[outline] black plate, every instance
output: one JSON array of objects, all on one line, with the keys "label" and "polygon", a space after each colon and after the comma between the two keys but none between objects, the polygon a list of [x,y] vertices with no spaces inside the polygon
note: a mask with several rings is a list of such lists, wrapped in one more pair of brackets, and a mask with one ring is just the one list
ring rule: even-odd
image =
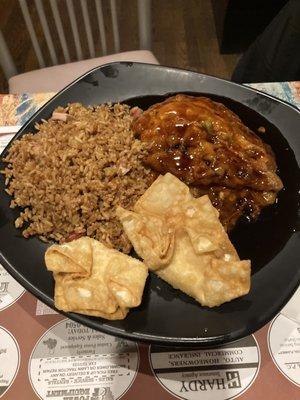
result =
[{"label": "black plate", "polygon": [[[72,319],[98,330],[132,339],[163,344],[208,346],[232,341],[254,332],[268,322],[285,304],[298,286],[300,279],[299,261],[300,257],[299,224],[299,204],[300,114],[294,107],[263,93],[213,77],[173,68],[135,63],[122,62],[110,64],[94,69],[64,89],[37,112],[18,133],[17,138],[29,131],[33,131],[36,122],[50,117],[53,110],[70,102],[79,102],[90,105],[106,102],[124,102],[146,108],[171,93],[182,92],[202,94],[222,102],[238,114],[246,125],[255,131],[261,126],[266,127],[265,141],[271,144],[276,156],[280,175],[286,188],[280,192],[277,204],[264,210],[257,222],[252,224],[241,222],[231,236],[241,257],[252,259],[252,285],[250,293],[246,296],[212,309],[201,307],[189,297],[175,290],[153,275],[148,279],[141,307],[131,311],[125,320],[111,322],[76,314],[66,314]],[[51,274],[47,272],[44,263],[44,255],[47,245],[36,238],[24,239],[13,224],[18,212],[9,208],[10,198],[4,193],[4,181],[1,175],[0,210],[0,230],[1,262],[11,275],[27,289],[53,308],[53,280]]]}]

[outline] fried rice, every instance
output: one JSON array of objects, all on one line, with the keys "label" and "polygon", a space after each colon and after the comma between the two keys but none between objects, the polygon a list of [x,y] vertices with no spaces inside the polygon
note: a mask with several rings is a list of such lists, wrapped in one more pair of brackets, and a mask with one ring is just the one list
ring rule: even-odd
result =
[{"label": "fried rice", "polygon": [[83,235],[87,235],[100,241],[108,246],[126,252],[130,251],[131,245],[115,215],[115,208],[119,205],[129,210],[155,179],[153,173],[143,165],[142,160],[147,152],[147,145],[136,139],[130,127],[132,119],[128,105],[102,105],[95,107],[86,107],[77,103],[64,108],[60,107],[53,113],[54,118],[42,122],[36,126],[37,130],[35,134],[29,133],[13,143],[4,159],[7,165],[3,172],[7,187],[6,192],[12,196],[11,207],[20,207],[21,212],[14,225],[22,230],[23,236],[27,238],[36,234],[45,241],[54,240],[60,242],[71,240]]}]

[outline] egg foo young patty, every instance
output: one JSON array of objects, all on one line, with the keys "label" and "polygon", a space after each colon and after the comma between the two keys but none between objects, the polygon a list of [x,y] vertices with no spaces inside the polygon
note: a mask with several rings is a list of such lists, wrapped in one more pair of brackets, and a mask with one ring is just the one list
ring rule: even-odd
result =
[{"label": "egg foo young patty", "polygon": [[126,252],[130,251],[131,245],[115,215],[115,207],[120,206],[130,209],[155,179],[152,172],[143,166],[142,161],[147,152],[147,145],[134,137],[130,127],[132,119],[128,105],[102,105],[95,107],[86,107],[76,103],[65,108],[59,107],[53,114],[53,118],[38,124],[36,134],[29,133],[13,143],[4,159],[8,166],[2,171],[7,187],[6,192],[12,196],[11,207],[21,207],[22,211],[15,222],[15,227],[23,229],[23,236],[27,238],[34,235],[39,235],[41,239],[62,242],[86,235],[96,239],[109,246]]}]

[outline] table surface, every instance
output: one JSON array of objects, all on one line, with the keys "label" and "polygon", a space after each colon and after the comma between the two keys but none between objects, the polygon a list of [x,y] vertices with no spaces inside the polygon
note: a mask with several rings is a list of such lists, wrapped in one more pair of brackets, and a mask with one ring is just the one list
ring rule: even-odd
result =
[{"label": "table surface", "polygon": [[[279,313],[272,321],[254,334],[231,344],[216,349],[202,350],[192,350],[165,348],[138,344],[97,332],[69,320],[53,311],[22,288],[0,265],[0,398],[7,399],[93,400],[140,399],[138,398],[169,400],[177,398],[192,400],[226,400],[238,397],[243,400],[262,399],[268,396],[274,400],[284,399],[295,400],[300,398],[300,323],[286,316],[284,312]],[[52,97],[55,93],[0,95],[0,126],[23,125],[35,111]],[[300,109],[300,82],[284,83],[265,83],[248,85],[287,101]],[[0,134],[0,152],[11,136]]]}]

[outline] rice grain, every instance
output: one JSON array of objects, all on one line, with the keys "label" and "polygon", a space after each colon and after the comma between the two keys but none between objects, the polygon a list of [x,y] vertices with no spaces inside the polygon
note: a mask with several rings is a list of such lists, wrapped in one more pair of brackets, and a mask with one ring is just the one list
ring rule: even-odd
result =
[{"label": "rice grain", "polygon": [[11,208],[20,207],[22,212],[15,222],[15,227],[23,229],[23,236],[27,238],[36,234],[44,241],[54,240],[60,242],[74,239],[82,235],[87,235],[96,239],[109,246],[125,252],[130,252],[131,245],[115,215],[115,208],[119,205],[129,210],[155,179],[153,173],[143,165],[142,160],[147,153],[146,144],[136,139],[130,128],[132,118],[129,106],[117,104],[92,107],[85,107],[75,102],[66,108],[59,107],[54,111],[54,118],[37,125],[37,134],[28,133],[13,143],[5,159],[7,166],[2,172],[5,176],[8,194],[12,196]]}]

